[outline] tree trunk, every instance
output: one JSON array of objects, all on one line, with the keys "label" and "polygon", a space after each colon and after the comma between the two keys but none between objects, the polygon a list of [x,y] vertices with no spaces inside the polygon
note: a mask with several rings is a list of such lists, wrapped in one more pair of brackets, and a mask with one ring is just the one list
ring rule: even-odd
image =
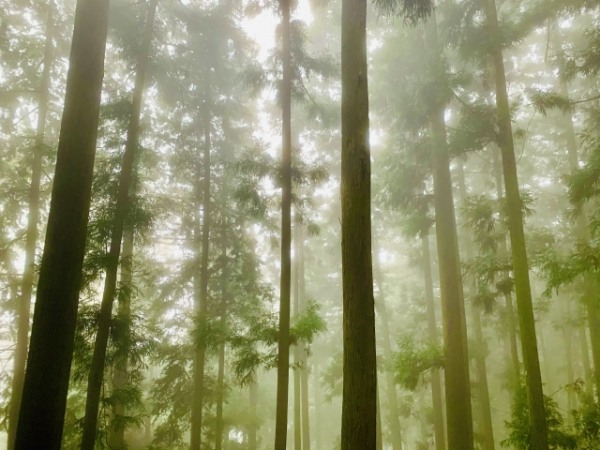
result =
[{"label": "tree trunk", "polygon": [[376,409],[377,383],[374,306],[371,249],[371,181],[369,137],[369,112],[366,35],[366,0],[342,0],[342,154],[341,177],[342,244],[343,312],[343,394],[342,407],[341,450],[374,450],[376,446]]},{"label": "tree trunk", "polygon": [[56,450],[60,448],[74,343],[78,301],[89,211],[104,64],[108,19],[108,0],[79,0],[77,4],[64,108],[59,139],[56,167],[44,250],[42,258],[28,359],[15,444],[16,450],[46,449]]},{"label": "tree trunk", "polygon": [[107,267],[103,294],[98,321],[98,327],[88,380],[85,412],[81,450],[94,450],[98,415],[104,373],[106,352],[112,319],[112,309],[117,287],[117,276],[125,222],[130,206],[130,189],[134,175],[134,163],[139,145],[139,134],[141,110],[148,60],[152,38],[157,0],[151,0],[148,10],[142,48],[138,62],[125,150],[119,181],[114,220],[112,226],[110,247],[107,259]]},{"label": "tree trunk", "polygon": [[585,387],[587,395],[593,398],[593,390],[592,373],[590,360],[589,355],[589,351],[587,339],[586,327],[582,326],[578,330],[580,341],[583,367],[585,380],[586,382]]},{"label": "tree trunk", "polygon": [[[520,195],[512,131],[510,107],[508,99],[502,48],[497,44],[492,50],[492,57],[494,66],[496,90],[496,101],[499,131],[498,136],[499,145],[501,149],[507,209],[507,216],[509,227],[515,288],[523,357],[528,396],[530,427],[530,445],[532,450],[548,450],[548,433],[538,352],[527,256],[523,224],[522,201]],[[500,36],[495,0],[484,0],[490,37]]]},{"label": "tree trunk", "polygon": [[[302,412],[301,407],[301,382],[300,367],[302,363],[301,349],[300,343],[296,343],[293,348],[294,361],[295,367],[293,371],[293,413],[294,435],[294,450],[302,450],[302,421],[301,416]],[[294,240],[295,244],[294,285],[293,315],[296,320],[300,312],[300,282],[299,278],[300,272],[298,253],[299,245],[298,246],[299,234],[298,230],[301,224],[296,223]]]},{"label": "tree trunk", "polygon": [[313,427],[315,439],[315,450],[322,450],[322,443],[321,420],[321,408],[320,387],[319,383],[320,375],[318,366],[315,362],[314,369],[313,383],[314,401],[315,408],[314,415],[314,427]]},{"label": "tree trunk", "polygon": [[[218,353],[217,390],[216,415],[215,438],[215,450],[222,450],[223,446],[224,423],[223,418],[224,390],[225,362],[225,335],[222,334]],[[223,221],[221,256],[223,266],[222,268],[221,287],[220,322],[221,333],[225,333],[227,326],[227,321],[226,316],[227,312],[228,290],[227,282],[228,276],[227,236],[227,222],[226,217],[223,217]]]},{"label": "tree trunk", "polygon": [[[520,363],[518,351],[518,335],[515,322],[515,316],[511,291],[504,293],[505,306],[506,312],[506,322],[508,333],[510,356],[512,366],[511,375],[511,385],[514,393],[520,382]],[[499,200],[504,198],[504,192],[502,184],[502,167],[500,161],[500,153],[494,149],[493,156],[494,169],[497,198]],[[505,237],[501,236],[499,246],[498,255],[502,260],[508,257],[508,250]],[[508,277],[508,273],[504,271],[504,276]]]},{"label": "tree trunk", "polygon": [[7,450],[14,450],[15,440],[23,387],[26,363],[32,293],[35,276],[35,260],[38,237],[38,225],[40,213],[40,187],[42,172],[44,141],[49,98],[50,76],[54,57],[52,43],[54,32],[53,18],[54,8],[53,2],[49,0],[47,9],[46,28],[46,37],[44,50],[43,65],[38,98],[38,114],[32,164],[31,181],[28,200],[28,219],[25,240],[25,260],[21,285],[21,295],[18,300],[17,313],[17,334],[13,365],[13,373],[8,423]]},{"label": "tree trunk", "polygon": [[[471,310],[472,326],[474,334],[475,351],[474,356],[477,375],[477,396],[480,409],[481,442],[483,450],[494,450],[495,446],[489,394],[486,359],[487,355],[487,344],[483,335],[481,320],[481,314],[483,314],[483,307],[471,303]],[[458,166],[458,182],[460,203],[463,204],[467,201],[467,191],[463,166],[461,162]],[[472,246],[470,241],[466,241],[464,246],[467,260],[471,259],[473,253]]]},{"label": "tree trunk", "polygon": [[[375,304],[376,310],[381,322],[383,351],[384,361],[390,362],[393,357],[391,342],[391,335],[389,325],[389,319],[386,306],[383,285],[383,276],[379,264],[376,250],[373,262],[374,278],[378,293],[378,298]],[[386,368],[385,373],[387,406],[389,410],[389,418],[392,446],[393,450],[402,450],[402,437],[400,421],[400,415],[397,396],[396,385],[392,371]]]},{"label": "tree trunk", "polygon": [[377,390],[376,407],[377,405],[377,422],[376,420],[377,425],[376,446],[376,450],[383,450],[383,438],[382,425],[381,406],[379,388]]},{"label": "tree trunk", "polygon": [[[309,394],[309,381],[308,350],[306,345],[302,343],[299,348],[301,363],[300,373],[301,393],[301,401],[302,445],[302,450],[311,450],[310,433]],[[305,278],[304,255],[304,235],[302,225],[299,225],[297,229],[297,264],[298,272],[297,276],[298,282],[298,293],[299,309],[304,310],[306,303]]]},{"label": "tree trunk", "polygon": [[277,374],[277,394],[275,436],[275,450],[285,450],[287,439],[289,372],[290,332],[291,265],[291,214],[292,192],[291,167],[292,154],[291,133],[291,92],[292,88],[291,55],[291,49],[290,0],[281,0],[282,22],[282,47],[283,73],[281,93],[282,113],[282,153],[281,170],[282,192],[281,243],[280,303],[279,314],[279,328]]},{"label": "tree trunk", "polygon": [[[120,347],[113,368],[112,384],[113,392],[125,389],[129,384],[128,363],[128,357],[130,349],[131,305],[131,292],[133,285],[133,258],[134,232],[132,228],[127,226],[124,232],[121,262],[121,275],[120,284],[122,292],[119,296],[118,319],[121,324],[125,328],[122,342],[118,343]],[[108,437],[109,449],[114,450],[126,450],[125,435],[125,406],[116,398],[112,407],[112,418]],[[135,178],[133,179],[131,195],[135,192]]]},{"label": "tree trunk", "polygon": [[[594,370],[594,382],[599,402],[600,400],[600,305],[597,294],[597,285],[591,275],[587,274],[584,277],[584,285],[583,302],[586,308],[588,326],[590,331],[592,355]],[[567,153],[571,174],[575,173],[579,168],[578,146],[571,112],[567,111],[563,113],[563,125],[565,129],[565,133]],[[576,235],[579,240],[585,242],[589,242],[590,238],[587,225],[588,221],[584,208],[582,207],[577,215],[575,227]],[[569,90],[566,81],[561,77],[559,77],[559,89],[562,97],[569,99]],[[555,37],[554,44],[561,59],[563,57],[560,45],[561,41],[559,35],[555,33]]]},{"label": "tree trunk", "polygon": [[473,450],[473,439],[470,382],[465,313],[457,238],[457,233],[451,180],[449,166],[444,118],[444,108],[440,107],[431,118],[431,126],[433,138],[433,153],[434,193],[437,244],[444,336],[445,358],[444,362],[446,405],[447,437],[448,449]]},{"label": "tree trunk", "polygon": [[[425,287],[426,304],[428,324],[428,332],[430,341],[436,345],[439,343],[435,310],[435,304],[431,263],[431,254],[428,229],[421,234],[422,250],[422,259]],[[440,372],[437,368],[432,370],[431,375],[433,418],[435,445],[435,450],[446,450],[444,419],[444,408],[441,381],[440,378]]]},{"label": "tree trunk", "polygon": [[202,228],[200,237],[200,216],[198,206],[196,210],[196,226],[195,233],[196,249],[201,245],[200,265],[199,272],[194,278],[194,291],[197,314],[197,332],[195,336],[195,354],[193,370],[193,399],[191,415],[191,423],[190,446],[191,450],[200,450],[202,435],[204,377],[206,350],[206,336],[207,310],[209,274],[208,270],[211,216],[211,114],[206,104],[204,131],[203,179],[200,187],[200,175],[198,176],[197,197],[202,191]]}]

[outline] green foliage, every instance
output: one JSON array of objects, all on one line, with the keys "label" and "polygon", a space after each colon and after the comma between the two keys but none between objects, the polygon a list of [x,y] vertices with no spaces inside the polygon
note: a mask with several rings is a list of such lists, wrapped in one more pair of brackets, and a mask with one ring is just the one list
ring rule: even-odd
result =
[{"label": "green foliage", "polygon": [[290,330],[290,336],[292,345],[299,343],[311,344],[317,334],[324,332],[327,328],[326,322],[320,313],[320,305],[314,301],[309,301],[298,316],[294,317],[292,326]]},{"label": "green foliage", "polygon": [[394,357],[394,374],[396,382],[406,389],[411,390],[416,390],[419,382],[425,374],[436,368],[442,368],[444,356],[441,348],[431,343],[417,343],[411,335],[403,335],[398,342],[398,351]]},{"label": "green foliage", "polygon": [[[512,448],[518,450],[526,450],[533,448],[530,439],[530,435],[529,414],[526,389],[524,385],[520,385],[516,390],[511,413],[511,419],[505,422],[508,430],[508,438],[501,442],[501,446],[505,448]],[[560,412],[557,404],[551,397],[545,396],[544,401],[549,434],[548,435],[550,449],[562,449],[569,450],[579,448],[576,435],[575,436],[565,423],[564,419]]]},{"label": "green foliage", "polygon": [[534,89],[529,89],[528,94],[533,106],[536,110],[545,116],[547,115],[547,111],[551,109],[557,109],[562,112],[573,112],[573,105],[569,99],[565,98],[559,94],[551,91],[545,91]]},{"label": "green foliage", "polygon": [[434,2],[431,0],[374,0],[375,4],[383,14],[390,15],[396,15],[403,18],[405,22],[415,27],[419,23],[430,17],[434,9]]}]

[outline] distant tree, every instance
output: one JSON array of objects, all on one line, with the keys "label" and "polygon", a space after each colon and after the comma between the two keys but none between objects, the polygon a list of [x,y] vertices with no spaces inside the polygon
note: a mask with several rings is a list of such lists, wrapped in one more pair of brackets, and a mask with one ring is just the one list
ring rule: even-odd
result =
[{"label": "distant tree", "polygon": [[51,450],[60,449],[77,315],[77,307],[85,245],[96,143],[97,128],[104,67],[104,58],[108,21],[108,0],[82,0],[77,3],[64,110],[59,141],[57,162],[44,251],[42,258],[27,366],[24,383],[22,404],[14,449],[45,448]]}]

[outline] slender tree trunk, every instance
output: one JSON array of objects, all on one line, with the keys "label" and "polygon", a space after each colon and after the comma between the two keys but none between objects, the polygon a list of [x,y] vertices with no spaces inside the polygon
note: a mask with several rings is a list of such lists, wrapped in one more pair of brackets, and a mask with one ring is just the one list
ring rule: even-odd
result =
[{"label": "slender tree trunk", "polygon": [[342,244],[343,312],[343,394],[342,407],[341,450],[372,450],[376,449],[377,421],[377,381],[375,327],[371,247],[371,181],[369,135],[369,111],[366,32],[366,19],[367,15],[366,0],[342,0],[342,154],[341,177]]},{"label": "slender tree trunk", "polygon": [[[222,450],[223,446],[224,423],[223,418],[224,390],[225,364],[225,335],[223,334],[219,345],[218,360],[217,387],[216,417],[215,438],[215,450]],[[221,290],[220,319],[219,317],[221,333],[225,333],[227,328],[227,321],[226,316],[227,312],[228,292],[227,282],[228,276],[227,236],[227,218],[223,216],[222,223],[223,228],[222,232],[221,253],[222,265]]]},{"label": "slender tree trunk", "polygon": [[[532,450],[548,450],[548,433],[538,352],[527,256],[523,224],[522,201],[520,195],[512,131],[510,107],[508,99],[503,57],[501,47],[497,45],[492,50],[492,58],[494,66],[496,90],[496,102],[499,128],[498,139],[501,150],[507,207],[507,214],[510,236],[514,279],[524,364],[528,396],[530,427],[530,445]],[[500,36],[495,0],[484,0],[490,37]]]},{"label": "slender tree trunk", "polygon": [[54,4],[50,0],[47,7],[46,32],[42,73],[40,83],[38,101],[38,114],[32,164],[31,181],[28,200],[28,219],[25,240],[25,260],[21,285],[21,295],[18,301],[17,336],[14,356],[12,385],[9,409],[7,450],[13,450],[15,441],[25,373],[32,293],[35,276],[35,260],[38,237],[38,225],[40,213],[40,187],[42,171],[45,132],[49,98],[50,78],[53,61],[53,42],[54,30],[53,22]]},{"label": "slender tree trunk", "polygon": [[[134,232],[131,227],[127,226],[123,236],[123,246],[121,260],[121,275],[120,284],[122,292],[119,296],[118,319],[124,330],[122,340],[119,344],[120,348],[113,367],[113,374],[112,378],[113,392],[122,390],[127,388],[129,382],[128,363],[128,357],[131,345],[130,340],[131,316],[131,292],[133,285],[133,258]],[[125,433],[125,406],[117,397],[112,407],[112,419],[108,437],[109,449],[114,450],[126,450]],[[131,188],[131,196],[135,191],[135,187]]]},{"label": "slender tree trunk", "polygon": [[[301,391],[301,398],[302,446],[302,450],[311,450],[310,433],[309,394],[309,381],[308,350],[306,346],[303,342],[299,347],[301,363],[300,373]],[[306,303],[305,276],[304,257],[304,235],[302,225],[298,225],[297,234],[296,244],[297,242],[298,293],[299,309],[304,310]]]},{"label": "slender tree trunk", "polygon": [[[474,334],[475,349],[474,356],[477,375],[477,393],[478,403],[480,408],[481,442],[483,450],[494,450],[495,447],[488,382],[486,356],[487,358],[487,344],[483,335],[481,320],[481,314],[483,314],[483,308],[472,303],[471,308],[472,327]],[[464,168],[461,162],[458,166],[458,182],[460,203],[463,204],[467,201],[467,191],[464,172]],[[471,242],[467,241],[464,246],[467,260],[471,259],[473,253]]]},{"label": "slender tree trunk", "polygon": [[[389,317],[387,311],[383,287],[383,276],[379,264],[376,251],[373,261],[374,279],[378,293],[378,298],[375,304],[376,310],[381,322],[381,328],[383,337],[382,342],[384,361],[391,361],[393,357],[391,342],[391,334],[389,324]],[[402,450],[402,436],[400,422],[400,415],[397,396],[396,385],[392,371],[388,369],[385,373],[387,406],[389,410],[389,421],[391,429],[391,438],[393,450]]]},{"label": "slender tree trunk", "polygon": [[197,314],[197,332],[195,338],[195,345],[193,398],[191,420],[191,427],[190,446],[191,450],[200,450],[201,446],[203,413],[206,346],[206,333],[209,272],[208,273],[211,217],[211,114],[208,108],[205,112],[204,135],[203,176],[202,185],[197,188],[198,193],[202,190],[202,221],[201,242],[197,242],[200,235],[199,224],[199,210],[196,219],[197,227],[195,231],[196,245],[201,244],[200,266],[199,274],[195,276],[194,285]]},{"label": "slender tree trunk", "polygon": [[457,238],[457,233],[451,180],[449,166],[444,118],[444,108],[442,107],[430,118],[434,145],[433,152],[434,196],[437,241],[444,336],[445,358],[444,364],[446,404],[447,437],[449,449],[473,450],[473,439],[470,382],[465,313]]},{"label": "slender tree trunk", "polygon": [[377,390],[376,407],[377,405],[377,425],[376,446],[377,450],[383,450],[383,436],[382,427],[381,404],[379,391],[379,387]]},{"label": "slender tree trunk", "polygon": [[[592,355],[594,371],[594,382],[599,402],[600,400],[600,302],[598,301],[597,286],[592,276],[587,273],[584,277],[584,283],[583,302],[586,308],[588,325],[590,333]],[[567,147],[567,153],[571,174],[575,173],[579,168],[578,146],[573,122],[572,113],[567,111],[563,113],[563,122]],[[588,221],[584,208],[581,208],[576,219],[575,229],[577,238],[581,241],[585,242],[589,242],[590,238],[587,225]],[[560,76],[559,87],[560,93],[564,98],[569,99],[569,91],[567,83]],[[559,58],[563,58],[559,35],[555,33],[554,44],[559,55]]]},{"label": "slender tree trunk", "polygon": [[59,139],[56,167],[44,250],[41,263],[29,352],[15,444],[16,450],[30,450],[35,449],[56,450],[60,448],[74,343],[78,301],[89,211],[104,64],[108,19],[108,0],[79,0],[77,4],[64,108]]},{"label": "slender tree trunk", "polygon": [[[302,450],[302,439],[301,398],[301,383],[300,366],[302,362],[300,343],[296,343],[293,348],[294,363],[295,367],[293,371],[293,405],[294,441],[294,450]],[[301,225],[297,223],[295,229],[295,245],[294,284],[293,315],[296,319],[300,311],[300,302],[299,295],[300,291],[298,250],[299,248],[298,242],[299,236],[298,229]]]},{"label": "slender tree trunk", "polygon": [[282,197],[280,297],[278,354],[277,371],[277,393],[275,439],[274,450],[285,450],[287,439],[289,375],[291,275],[291,214],[292,192],[291,167],[292,153],[291,128],[291,90],[292,86],[291,57],[291,49],[290,0],[281,0],[282,24],[282,45],[283,73],[281,94],[282,110],[282,159],[281,163]]},{"label": "slender tree trunk", "polygon": [[[511,385],[514,393],[520,382],[520,363],[518,351],[518,342],[517,331],[515,321],[515,315],[512,296],[510,292],[505,292],[504,295],[506,314],[506,322],[508,333],[510,356],[512,366],[511,375]],[[500,152],[494,150],[493,155],[494,169],[497,197],[499,200],[504,198],[504,192],[502,184],[502,168],[500,160]],[[505,237],[501,237],[498,251],[498,255],[502,261],[508,257],[508,250]],[[509,277],[508,273],[504,271],[504,276]]]},{"label": "slender tree trunk", "polygon": [[130,206],[130,189],[134,174],[134,163],[139,145],[139,133],[142,102],[148,60],[152,38],[157,0],[152,0],[148,9],[144,38],[137,69],[130,118],[127,135],[127,139],[119,181],[115,214],[112,226],[110,247],[107,262],[106,274],[103,294],[98,321],[98,327],[88,380],[85,412],[81,450],[93,450],[95,445],[96,430],[105,364],[106,352],[112,319],[112,309],[117,287],[117,277],[122,240],[125,222]]},{"label": "slender tree trunk", "polygon": [[[435,310],[435,304],[433,283],[430,245],[428,231],[423,232],[421,236],[422,250],[422,261],[424,277],[427,315],[429,340],[436,345],[439,343]],[[433,418],[435,445],[435,450],[446,450],[444,419],[444,408],[440,372],[438,369],[433,369],[431,373],[432,400],[433,412]]]},{"label": "slender tree trunk", "polygon": [[584,371],[586,394],[591,397],[593,397],[593,390],[592,373],[590,360],[589,355],[589,351],[588,344],[587,340],[586,327],[582,326],[583,327],[579,327],[578,332],[580,342],[582,357],[582,363]]}]

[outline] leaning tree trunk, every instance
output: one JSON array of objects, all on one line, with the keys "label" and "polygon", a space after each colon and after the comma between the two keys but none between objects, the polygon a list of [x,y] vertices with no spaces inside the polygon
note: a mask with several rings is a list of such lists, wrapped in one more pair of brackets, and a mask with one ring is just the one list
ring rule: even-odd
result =
[{"label": "leaning tree trunk", "polygon": [[196,214],[196,220],[195,239],[196,249],[201,246],[199,274],[194,276],[194,292],[197,314],[196,318],[197,324],[197,330],[194,340],[195,353],[193,369],[193,396],[191,416],[190,450],[200,450],[201,446],[204,396],[205,361],[207,344],[206,339],[207,312],[209,274],[208,270],[211,218],[211,114],[208,108],[205,112],[204,135],[203,167],[204,171],[202,183],[198,182],[195,191],[197,198],[202,192],[202,229],[200,233],[200,215],[197,207]]},{"label": "leaning tree trunk", "polygon": [[283,74],[280,98],[282,105],[282,153],[281,170],[282,192],[281,243],[280,303],[279,314],[279,328],[277,374],[277,394],[275,436],[275,450],[285,450],[287,438],[289,374],[291,279],[291,214],[292,192],[291,167],[292,153],[291,130],[291,94],[292,90],[291,47],[290,0],[281,0],[282,24],[282,48]]},{"label": "leaning tree trunk", "polygon": [[366,29],[367,6],[365,0],[342,0],[342,149],[341,182],[343,310],[343,390],[341,436],[341,450],[376,450],[377,388],[375,326],[371,246],[371,181],[369,135],[369,114]]},{"label": "leaning tree trunk", "polygon": [[[548,433],[538,352],[527,255],[523,223],[523,212],[518,180],[511,121],[511,114],[508,98],[502,48],[496,44],[492,50],[492,58],[495,72],[496,100],[499,132],[498,137],[502,158],[508,221],[510,236],[514,280],[524,365],[528,397],[530,429],[530,446],[532,450],[548,450]],[[498,21],[495,0],[484,0],[490,37],[499,37],[501,33]]]},{"label": "leaning tree trunk", "polygon": [[54,33],[53,18],[54,6],[51,0],[47,6],[46,32],[46,38],[44,50],[43,67],[38,96],[38,113],[35,142],[33,152],[31,179],[28,202],[28,219],[25,240],[25,258],[20,297],[18,301],[17,336],[14,354],[13,373],[9,410],[7,450],[12,450],[14,447],[23,387],[26,362],[32,292],[35,278],[35,260],[38,237],[38,225],[40,213],[40,187],[42,171],[46,122],[48,108],[51,70],[54,56],[52,42]]},{"label": "leaning tree trunk", "polygon": [[98,122],[104,66],[104,58],[108,25],[108,0],[79,0],[77,4],[64,108],[59,139],[56,167],[44,250],[41,263],[29,352],[15,444],[16,450],[48,449],[58,450],[61,445],[70,369],[72,360],[79,294],[90,204]]},{"label": "leaning tree trunk", "polygon": [[126,217],[130,207],[130,190],[134,174],[134,163],[139,145],[139,134],[142,103],[148,60],[152,38],[157,0],[151,0],[148,10],[141,53],[139,58],[133,95],[126,144],[120,176],[114,217],[112,226],[110,247],[107,259],[107,267],[103,294],[98,321],[98,328],[88,377],[87,392],[81,450],[94,450],[98,415],[104,373],[106,353],[112,318],[112,310],[117,287],[117,276],[123,235]]},{"label": "leaning tree trunk", "polygon": [[[439,343],[435,307],[433,282],[430,245],[429,238],[429,229],[421,232],[422,254],[422,261],[424,277],[428,330],[429,340],[436,345]],[[443,408],[444,408],[441,382],[439,369],[435,368],[431,372],[432,406],[433,404],[433,419],[435,446],[435,450],[445,450],[446,446]]]}]

